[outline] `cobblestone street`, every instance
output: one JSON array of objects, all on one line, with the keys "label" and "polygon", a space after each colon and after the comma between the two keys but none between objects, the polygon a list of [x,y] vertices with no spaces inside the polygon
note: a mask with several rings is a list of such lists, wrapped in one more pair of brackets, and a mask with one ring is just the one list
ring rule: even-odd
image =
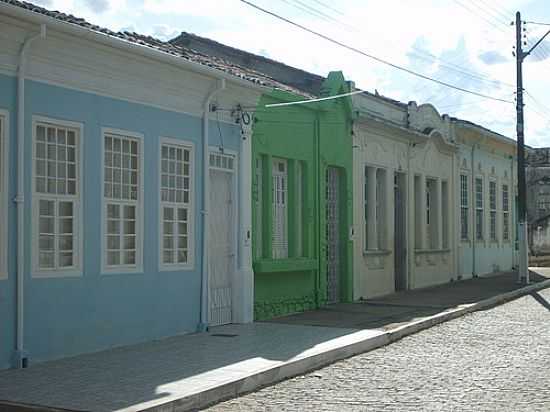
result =
[{"label": "cobblestone street", "polygon": [[214,412],[237,411],[471,411],[550,411],[550,288],[489,310],[478,312],[424,331],[383,348],[339,362],[318,371],[286,381],[251,394],[213,406],[209,411]]}]

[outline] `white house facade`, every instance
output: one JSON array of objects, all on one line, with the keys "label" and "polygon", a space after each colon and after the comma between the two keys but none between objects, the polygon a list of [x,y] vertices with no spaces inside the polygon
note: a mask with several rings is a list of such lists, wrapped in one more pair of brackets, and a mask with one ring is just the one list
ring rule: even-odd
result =
[{"label": "white house facade", "polygon": [[457,146],[449,139],[451,126],[449,116],[440,116],[431,104],[418,106],[413,101],[407,105],[374,95],[364,93],[354,97],[354,105],[358,113],[354,131],[354,225],[355,229],[354,266],[354,299],[366,299],[400,290],[417,288],[448,282],[456,277],[455,221],[451,205],[455,203],[454,178],[454,162]]}]

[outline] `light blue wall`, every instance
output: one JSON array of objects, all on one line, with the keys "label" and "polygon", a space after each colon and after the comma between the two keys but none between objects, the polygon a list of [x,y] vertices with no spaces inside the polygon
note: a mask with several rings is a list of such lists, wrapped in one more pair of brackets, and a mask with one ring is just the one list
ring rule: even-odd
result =
[{"label": "light blue wall", "polygon": [[[83,146],[83,206],[81,211],[84,221],[83,276],[73,278],[30,278],[31,262],[31,207],[26,208],[26,247],[25,346],[30,362],[62,357],[189,332],[196,330],[200,314],[201,223],[202,191],[201,187],[202,167],[201,118],[30,81],[26,82],[26,145],[27,171],[25,183],[27,206],[31,199],[31,142],[32,114],[82,123],[84,127]],[[101,127],[110,127],[144,134],[144,273],[100,275],[101,245]],[[158,272],[158,205],[159,136],[185,139],[195,143],[195,264],[193,270],[184,272]],[[2,298],[0,302],[0,320],[9,334],[0,341],[0,366],[5,367],[13,349],[15,277],[13,262],[16,250],[13,246],[10,251],[10,280],[2,282]],[[0,75],[0,89],[10,91],[0,93],[0,105],[15,114],[15,79]],[[240,131],[236,126],[220,123],[225,148],[238,151],[240,143]],[[12,210],[10,233],[10,246],[15,243],[15,215]],[[211,122],[211,142],[218,143],[218,124]],[[15,155],[15,140],[12,139],[12,160]],[[11,161],[12,175],[16,164]],[[12,178],[12,192],[16,186]]]},{"label": "light blue wall", "polygon": [[[482,148],[476,148],[474,155],[474,177],[478,174],[478,163],[481,163],[484,180],[484,211],[486,215],[485,224],[486,240],[475,243],[475,268],[474,264],[474,251],[471,242],[459,241],[459,274],[466,278],[471,277],[474,271],[476,275],[480,275],[490,273],[496,270],[503,271],[508,271],[512,270],[514,263],[515,244],[513,234],[515,218],[515,205],[513,194],[512,160],[504,155],[492,154]],[[489,182],[488,178],[494,166],[497,179],[497,206],[498,232],[497,237],[501,240],[497,243],[491,242],[488,237],[489,221],[489,207],[488,198]],[[505,170],[507,172],[510,195],[510,233],[511,241],[502,243],[502,219],[501,206],[502,194],[501,189]],[[465,157],[471,173],[471,147],[461,145],[459,152],[459,171]],[[470,201],[470,207],[474,206],[475,197],[470,173],[469,177]],[[470,215],[469,229],[471,240],[475,237],[475,223]],[[460,181],[458,181],[458,196],[460,196]],[[459,226],[458,236],[460,236],[460,224]]]}]

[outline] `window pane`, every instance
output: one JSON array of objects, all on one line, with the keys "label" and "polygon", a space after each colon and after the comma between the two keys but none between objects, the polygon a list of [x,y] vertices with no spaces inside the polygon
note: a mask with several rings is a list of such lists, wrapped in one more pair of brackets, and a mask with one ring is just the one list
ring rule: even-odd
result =
[{"label": "window pane", "polygon": [[120,263],[120,254],[117,250],[116,252],[107,252],[107,265],[119,265]]},{"label": "window pane", "polygon": [[39,267],[42,268],[47,269],[54,268],[54,252],[40,252],[39,255]]},{"label": "window pane", "polygon": [[66,252],[62,252],[59,256],[59,266],[62,267],[69,267],[73,266],[73,253]]}]

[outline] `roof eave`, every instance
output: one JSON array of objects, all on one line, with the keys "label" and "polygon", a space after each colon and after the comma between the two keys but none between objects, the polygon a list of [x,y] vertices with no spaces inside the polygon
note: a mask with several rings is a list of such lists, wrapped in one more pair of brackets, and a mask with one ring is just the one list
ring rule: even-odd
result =
[{"label": "roof eave", "polygon": [[56,19],[55,18],[16,6],[0,2],[0,12],[14,18],[25,20],[31,23],[40,24],[44,24],[60,32],[88,39],[92,41],[128,52],[137,54],[157,61],[176,66],[193,72],[217,79],[224,79],[228,82],[242,87],[249,88],[261,93],[271,90],[271,87],[258,84],[232,75],[221,70],[188,60],[183,57],[177,56],[143,45],[135,43],[71,23]]}]

